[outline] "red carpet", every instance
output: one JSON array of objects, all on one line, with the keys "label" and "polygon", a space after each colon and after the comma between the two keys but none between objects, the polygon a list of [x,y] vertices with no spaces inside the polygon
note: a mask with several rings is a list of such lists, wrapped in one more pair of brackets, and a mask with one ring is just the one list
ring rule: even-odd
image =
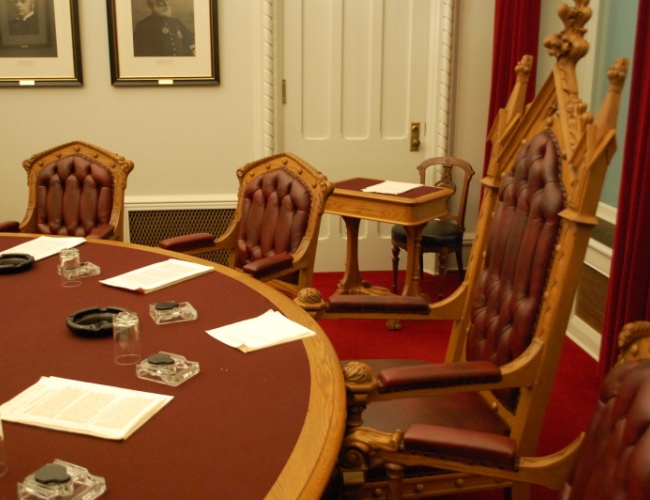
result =
[{"label": "red carpet", "polygon": [[[419,359],[436,362],[443,361],[451,327],[451,322],[441,321],[402,321],[402,331],[387,331],[384,320],[320,320],[319,323],[328,336],[341,360],[369,358],[392,358]],[[546,414],[537,453],[543,455],[555,452],[566,446],[586,429],[597,400],[599,382],[597,362],[567,338],[563,351]],[[333,293],[342,273],[315,273],[314,284],[326,298]],[[504,498],[501,491],[454,495],[450,500],[494,500]],[[391,288],[391,272],[364,272],[364,278],[375,285]],[[541,487],[533,487],[530,495],[533,500],[558,499],[558,493]],[[436,277],[426,276],[421,283],[423,292],[433,296],[437,294]],[[446,293],[458,284],[458,275],[451,273],[445,283]]]}]

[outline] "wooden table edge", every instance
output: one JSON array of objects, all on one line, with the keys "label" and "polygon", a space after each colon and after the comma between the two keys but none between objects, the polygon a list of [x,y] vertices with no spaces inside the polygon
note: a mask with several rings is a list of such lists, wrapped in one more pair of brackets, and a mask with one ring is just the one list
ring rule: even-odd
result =
[{"label": "wooden table edge", "polygon": [[[111,240],[94,240],[86,240],[93,243],[134,248],[205,265],[210,265],[222,273],[244,283],[275,304],[287,318],[305,325],[316,332],[315,336],[302,340],[309,360],[310,370],[310,391],[308,411],[298,441],[282,471],[265,498],[284,500],[290,498],[319,499],[327,484],[337,458],[344,431],[346,406],[343,376],[337,355],[327,336],[314,319],[302,309],[296,306],[289,297],[261,282],[242,273],[213,262],[160,248]],[[324,394],[331,400],[331,412],[327,415],[314,410],[316,401]],[[21,233],[0,233],[0,236],[6,236],[32,238],[44,235]],[[330,393],[324,392],[324,385],[330,389]],[[318,425],[326,418],[326,426]]]}]

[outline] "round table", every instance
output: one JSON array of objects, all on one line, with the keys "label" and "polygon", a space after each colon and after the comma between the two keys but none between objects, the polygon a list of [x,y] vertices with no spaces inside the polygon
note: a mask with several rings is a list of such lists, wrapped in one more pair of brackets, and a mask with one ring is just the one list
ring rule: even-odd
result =
[{"label": "round table", "polygon": [[[78,288],[63,288],[56,272],[57,255],[36,262],[30,271],[0,276],[2,328],[0,403],[4,403],[36,382],[42,376],[53,376],[174,396],[173,400],[125,441],[114,441],[3,421],[10,471],[0,479],[0,498],[15,498],[16,484],[32,472],[57,458],[76,464],[107,480],[105,499],[180,498],[277,499],[319,498],[333,469],[344,430],[345,392],[339,361],[327,337],[313,319],[282,294],[242,274],[215,264],[217,271],[144,295],[104,285],[98,281],[172,257],[213,265],[202,260],[154,248],[90,239],[79,246],[82,259],[100,266],[102,276],[86,278]],[[65,319],[73,311],[96,306],[121,306],[139,314],[143,357],[164,350],[200,363],[201,373],[175,388],[136,378],[134,366],[119,366],[112,359],[112,338],[81,338],[68,331]],[[271,308],[317,332],[313,337],[245,354],[214,339],[205,331],[258,315]],[[198,312],[198,320],[157,326],[148,314],[149,304],[169,300],[190,302]],[[25,241],[26,235],[0,235],[0,252]]]}]

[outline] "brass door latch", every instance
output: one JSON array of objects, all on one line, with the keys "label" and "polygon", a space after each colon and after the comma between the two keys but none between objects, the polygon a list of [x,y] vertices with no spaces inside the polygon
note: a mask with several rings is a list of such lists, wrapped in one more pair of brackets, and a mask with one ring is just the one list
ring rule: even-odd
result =
[{"label": "brass door latch", "polygon": [[420,122],[411,122],[410,147],[410,151],[419,151],[419,147],[421,143],[420,140]]}]

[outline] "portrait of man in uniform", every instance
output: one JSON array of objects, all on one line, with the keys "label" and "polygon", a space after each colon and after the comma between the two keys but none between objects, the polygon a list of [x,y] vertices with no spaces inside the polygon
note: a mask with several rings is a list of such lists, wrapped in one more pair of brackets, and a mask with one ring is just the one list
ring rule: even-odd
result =
[{"label": "portrait of man in uniform", "polygon": [[[134,23],[133,44],[135,57],[182,57],[195,56],[195,43],[194,32],[180,19],[188,19],[193,27],[193,7],[192,0],[133,0],[132,6],[136,2],[146,3],[150,14]],[[175,9],[184,12],[184,18],[175,17]]]}]

